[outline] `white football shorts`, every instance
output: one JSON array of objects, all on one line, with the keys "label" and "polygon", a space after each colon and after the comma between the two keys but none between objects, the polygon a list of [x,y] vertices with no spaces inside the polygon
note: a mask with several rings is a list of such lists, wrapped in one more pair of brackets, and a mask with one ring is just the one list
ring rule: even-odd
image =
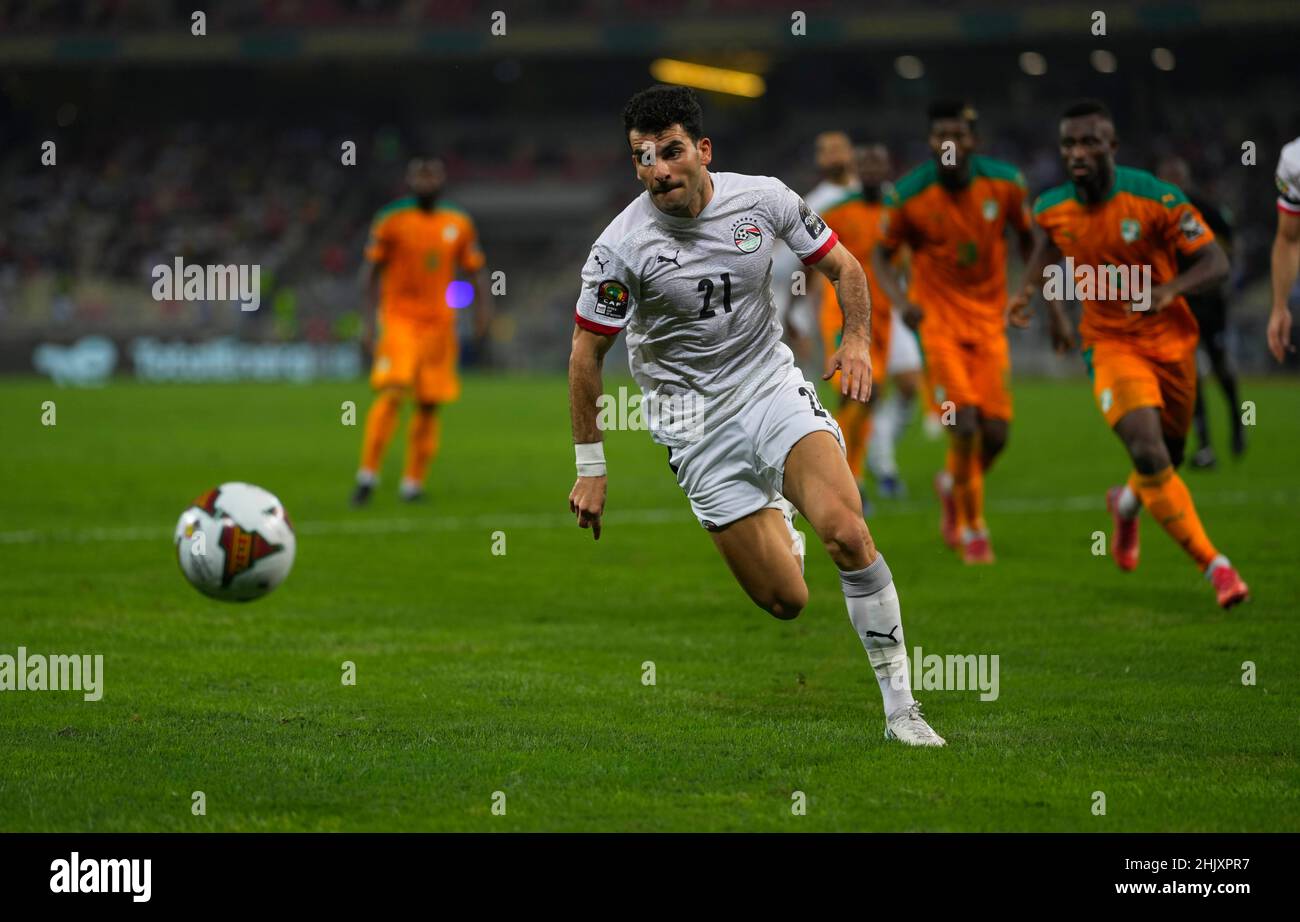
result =
[{"label": "white football shorts", "polygon": [[669,463],[702,526],[713,531],[772,504],[781,497],[786,457],[797,441],[815,431],[830,431],[844,451],[844,438],[832,414],[820,405],[814,383],[805,380],[799,368],[792,366],[780,384],[758,394],[748,405],[694,443],[669,450]]}]

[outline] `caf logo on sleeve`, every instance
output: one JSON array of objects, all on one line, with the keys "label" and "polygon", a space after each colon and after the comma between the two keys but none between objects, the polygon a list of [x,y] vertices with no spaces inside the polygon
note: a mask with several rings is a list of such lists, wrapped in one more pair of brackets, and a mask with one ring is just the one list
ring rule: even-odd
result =
[{"label": "caf logo on sleeve", "polygon": [[601,282],[597,289],[595,313],[615,319],[621,319],[626,318],[629,298],[628,289],[620,281],[609,279]]}]

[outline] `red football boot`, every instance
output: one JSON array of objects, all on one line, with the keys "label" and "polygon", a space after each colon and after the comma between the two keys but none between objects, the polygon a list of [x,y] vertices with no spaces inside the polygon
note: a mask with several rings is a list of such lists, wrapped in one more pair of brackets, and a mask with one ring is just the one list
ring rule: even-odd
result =
[{"label": "red football boot", "polygon": [[1119,499],[1123,488],[1118,486],[1108,489],[1106,497],[1107,507],[1112,517],[1114,526],[1111,542],[1112,555],[1119,568],[1124,571],[1131,571],[1137,568],[1139,557],[1138,517],[1124,518],[1119,513]]},{"label": "red football boot", "polygon": [[1224,609],[1228,609],[1241,602],[1246,601],[1249,597],[1249,591],[1247,586],[1234,568],[1230,565],[1225,564],[1216,568],[1211,575],[1211,581],[1217,593],[1218,604]]}]

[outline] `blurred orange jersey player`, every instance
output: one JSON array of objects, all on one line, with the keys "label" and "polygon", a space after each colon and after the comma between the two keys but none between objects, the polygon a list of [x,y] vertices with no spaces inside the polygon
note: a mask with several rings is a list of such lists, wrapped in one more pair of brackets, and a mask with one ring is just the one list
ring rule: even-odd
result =
[{"label": "blurred orange jersey player", "polygon": [[[896,185],[897,203],[887,211],[887,227],[873,257],[878,279],[910,324],[918,325],[935,399],[949,410],[944,417],[951,439],[946,469],[935,478],[942,505],[941,533],[950,547],[960,547],[965,563],[992,563],[993,554],[984,516],[984,476],[1006,443],[1012,411],[1009,387],[1010,361],[1005,326],[1007,232],[1015,232],[1024,258],[1033,245],[1025,182],[1018,168],[976,153],[975,110],[964,102],[936,102],[929,110],[932,159],[904,176]],[[903,244],[912,248],[911,287],[905,296],[886,261]]]},{"label": "blurred orange jersey player", "polygon": [[[871,253],[882,235],[885,210],[893,196],[886,186],[890,164],[888,152],[882,145],[874,144],[853,149],[854,168],[862,188],[846,192],[843,197],[822,211],[822,218],[837,234],[844,245],[863,267],[867,278],[871,302],[870,343],[873,383],[871,404],[843,398],[834,413],[844,435],[849,466],[862,491],[861,478],[865,455],[872,431],[871,415],[885,389],[892,325],[890,301],[875,279],[871,263]],[[833,284],[822,278],[819,318],[824,354],[830,355],[840,348],[843,323],[843,313]],[[833,388],[839,389],[839,375],[838,371],[831,379]]]},{"label": "blurred orange jersey player", "polygon": [[[488,289],[483,277],[485,261],[472,220],[462,211],[439,200],[446,173],[439,160],[413,160],[408,168],[407,182],[413,195],[383,208],[374,219],[365,255],[369,268],[368,287],[372,295],[378,287],[378,339],[374,347],[371,384],[378,394],[368,413],[353,505],[368,502],[405,397],[414,396],[417,408],[411,419],[400,495],[409,501],[422,498],[425,476],[439,444],[438,405],[457,399],[460,393],[455,310],[474,304],[476,336],[486,333]],[[473,282],[456,281],[458,273],[471,276]],[[374,338],[367,319],[366,340]]]},{"label": "blurred orange jersey player", "polygon": [[[1100,102],[1084,101],[1068,108],[1060,121],[1060,152],[1071,182],[1045,192],[1035,204],[1034,215],[1041,232],[1027,269],[1026,284],[1009,305],[1013,324],[1027,324],[1029,297],[1042,287],[1051,307],[1052,337],[1059,350],[1072,346],[1073,335],[1058,299],[1070,296],[1063,286],[1043,285],[1053,277],[1073,284],[1073,298],[1083,302],[1082,334],[1084,353],[1099,410],[1125,446],[1134,467],[1125,486],[1111,488],[1106,499],[1115,529],[1110,549],[1120,569],[1133,570],[1138,564],[1138,514],[1144,505],[1167,533],[1188,553],[1215,587],[1219,604],[1226,608],[1247,599],[1248,589],[1228,560],[1214,547],[1201,523],[1187,487],[1177,473],[1192,417],[1197,385],[1196,361],[1197,323],[1183,295],[1224,279],[1229,261],[1202,216],[1178,188],[1143,171],[1117,166],[1113,160],[1118,143],[1110,111]],[[1179,273],[1178,256],[1188,261],[1185,271]],[[1067,261],[1063,274],[1056,264],[1064,257]]]}]

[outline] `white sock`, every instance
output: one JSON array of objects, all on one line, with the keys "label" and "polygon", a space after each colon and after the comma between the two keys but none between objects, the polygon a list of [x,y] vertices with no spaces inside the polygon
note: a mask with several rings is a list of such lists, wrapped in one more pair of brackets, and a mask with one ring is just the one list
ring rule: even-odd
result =
[{"label": "white sock", "polygon": [[1142,507],[1140,499],[1126,483],[1122,488],[1117,503],[1117,511],[1122,518],[1131,519],[1138,515]]},{"label": "white sock", "polygon": [[422,488],[421,484],[408,478],[403,477],[400,484],[399,490],[402,495],[412,495],[420,492]]},{"label": "white sock", "polygon": [[881,554],[868,567],[854,571],[841,571],[840,576],[850,620],[866,651],[880,687],[886,717],[913,702],[908,663],[903,634],[899,602],[890,571]]},{"label": "white sock", "polygon": [[369,486],[373,486],[377,480],[376,472],[363,469],[359,469],[356,476],[356,482],[360,485]]},{"label": "white sock", "polygon": [[915,400],[914,396],[905,396],[895,390],[893,397],[897,402],[894,418],[894,425],[893,438],[895,442],[900,439],[906,430],[912,416]]},{"label": "white sock", "polygon": [[869,469],[877,479],[897,476],[898,471],[895,453],[895,439],[898,427],[896,417],[899,411],[897,393],[891,393],[873,414],[873,433],[868,447],[867,464]]},{"label": "white sock", "polygon": [[1230,565],[1230,561],[1226,556],[1219,554],[1208,564],[1204,572],[1207,579],[1211,579],[1215,570],[1222,566]]}]

